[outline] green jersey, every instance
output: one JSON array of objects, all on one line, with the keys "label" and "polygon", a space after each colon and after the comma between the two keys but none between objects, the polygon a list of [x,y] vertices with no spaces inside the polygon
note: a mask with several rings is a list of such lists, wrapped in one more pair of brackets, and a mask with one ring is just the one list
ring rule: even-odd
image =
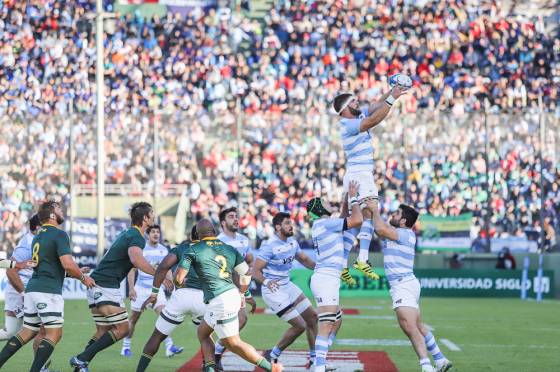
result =
[{"label": "green jersey", "polygon": [[32,242],[32,259],[37,265],[34,269],[33,274],[26,287],[25,292],[37,292],[57,294],[62,294],[62,289],[65,276],[65,271],[60,261],[60,257],[66,255],[71,255],[70,243],[69,238],[67,233],[53,225],[46,224],[41,227],[39,232],[34,238]]},{"label": "green jersey", "polygon": [[[177,259],[177,264],[171,269],[174,271],[183,257],[186,251],[189,247],[196,243],[185,241],[170,250],[170,254],[176,255]],[[189,288],[201,290],[202,289],[202,285],[195,270],[189,270],[186,278],[184,287]]]},{"label": "green jersey", "polygon": [[207,303],[212,299],[225,292],[236,287],[232,281],[232,277],[233,269],[238,265],[244,262],[243,256],[234,248],[215,238],[206,238],[201,241],[188,247],[185,251],[179,266],[189,271],[195,270],[201,282],[204,295],[204,301]]},{"label": "green jersey", "polygon": [[119,234],[96,268],[92,273],[91,276],[95,281],[98,286],[108,288],[119,288],[121,282],[127,275],[133,266],[128,255],[128,248],[135,246],[144,249],[146,242],[139,228],[133,226]]}]

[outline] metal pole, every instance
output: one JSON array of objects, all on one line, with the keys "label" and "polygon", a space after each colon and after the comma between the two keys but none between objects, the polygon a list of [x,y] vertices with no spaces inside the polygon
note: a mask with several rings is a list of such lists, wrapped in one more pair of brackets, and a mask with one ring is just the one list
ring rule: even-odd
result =
[{"label": "metal pole", "polygon": [[242,159],[241,154],[241,142],[242,138],[241,133],[241,115],[243,114],[242,105],[240,97],[237,98],[237,103],[236,108],[237,106],[236,125],[236,141],[237,163],[237,168],[236,172],[237,174],[237,183],[239,184],[241,177],[241,163]]},{"label": "metal pole", "polygon": [[544,216],[544,200],[545,196],[544,185],[544,174],[543,170],[544,166],[543,155],[545,143],[545,132],[546,130],[543,115],[542,96],[541,92],[538,99],[539,107],[539,118],[540,140],[539,162],[540,172],[540,180],[539,184],[540,190],[540,209],[539,213],[541,230],[540,233],[540,247],[541,253],[544,252],[545,246]]},{"label": "metal pole", "polygon": [[159,147],[159,121],[160,113],[156,112],[154,116],[154,122],[153,120],[154,130],[154,155],[153,160],[154,164],[153,177],[153,207],[157,214],[157,196],[158,198],[157,192],[158,188],[157,188],[159,165],[158,155]]},{"label": "metal pole", "polygon": [[97,223],[98,227],[97,240],[97,260],[99,262],[104,253],[104,237],[105,231],[104,227],[105,219],[104,201],[105,195],[105,180],[104,165],[105,161],[104,142],[104,57],[103,34],[103,9],[102,0],[96,0],[96,53],[97,51],[96,70],[97,108],[96,112],[97,134]]},{"label": "metal pole", "polygon": [[72,131],[73,127],[72,125],[73,115],[70,120],[67,119],[69,127],[69,168],[68,173],[69,183],[70,205],[70,216],[69,237],[72,246],[73,238],[73,229],[75,213],[74,185],[74,173],[75,155],[73,149],[73,135]]},{"label": "metal pole", "polygon": [[401,151],[401,156],[403,164],[403,185],[404,197],[405,203],[408,203],[408,197],[407,199],[408,194],[407,179],[408,172],[407,171],[407,164],[406,153],[407,153],[405,148],[406,144],[406,128],[409,127],[409,116],[405,116],[405,124],[402,128],[401,145],[400,153]]},{"label": "metal pole", "polygon": [[491,215],[492,213],[491,202],[491,191],[489,171],[489,134],[487,118],[487,111],[485,105],[484,114],[485,140],[485,146],[484,157],[486,165],[486,186],[487,195],[486,208],[485,224],[486,236],[486,248],[487,252],[491,252],[490,224]]}]

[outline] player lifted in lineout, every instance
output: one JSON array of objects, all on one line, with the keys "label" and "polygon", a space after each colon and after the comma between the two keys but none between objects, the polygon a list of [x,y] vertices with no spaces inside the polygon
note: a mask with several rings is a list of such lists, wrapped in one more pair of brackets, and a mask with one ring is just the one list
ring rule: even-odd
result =
[{"label": "player lifted in lineout", "polygon": [[[335,97],[333,104],[334,111],[341,117],[339,124],[346,160],[346,171],[343,181],[344,189],[347,193],[350,181],[359,181],[360,185],[357,197],[363,212],[364,220],[360,228],[358,236],[359,242],[359,254],[353,266],[364,273],[368,277],[372,279],[380,278],[373,272],[368,260],[373,231],[372,222],[371,201],[378,199],[378,190],[373,176],[374,170],[374,150],[372,144],[372,129],[383,121],[398,98],[406,93],[412,82],[408,76],[398,74],[390,78],[391,90],[382,96],[380,100],[368,106],[360,107],[357,97],[350,93],[342,93]],[[346,266],[341,274],[344,281],[351,282],[351,277]]]},{"label": "player lifted in lineout", "polygon": [[329,339],[338,329],[342,320],[342,313],[339,304],[340,277],[346,261],[344,232],[362,225],[363,217],[357,196],[359,184],[353,180],[349,183],[349,199],[352,213],[350,217],[342,216],[338,218],[330,217],[333,211],[329,202],[321,198],[313,198],[307,204],[307,212],[313,224],[311,233],[314,245],[317,252],[314,273],[311,278],[310,286],[316,301],[319,324],[318,332],[315,343],[315,372],[323,372],[327,371],[327,356],[329,345]]},{"label": "player lifted in lineout", "polygon": [[[131,339],[134,333],[135,327],[143,311],[142,306],[152,292],[153,277],[141,271],[138,271],[138,277],[135,283],[137,269],[132,268],[127,276],[130,290],[129,294],[131,301],[131,308],[132,312],[129,325],[129,333],[123,340],[123,346],[121,352],[121,356],[131,357]],[[161,229],[159,225],[154,225],[149,227],[146,231],[148,238],[146,245],[143,251],[144,258],[156,269],[169,252],[166,246],[160,243]],[[157,297],[157,301],[150,305],[158,315],[166,305],[165,289],[171,293],[174,287],[172,281],[171,272],[167,271],[167,276],[161,285],[163,286]],[[173,341],[171,337],[165,338],[166,348],[166,356],[171,357],[182,352],[184,348],[173,345]]]},{"label": "player lifted in lineout", "polygon": [[433,372],[434,370],[428,357],[428,350],[432,355],[438,372],[445,372],[452,368],[452,364],[441,352],[434,337],[421,321],[419,306],[420,293],[421,287],[413,272],[413,268],[415,252],[416,235],[412,229],[418,217],[418,212],[411,207],[403,204],[393,213],[388,224],[381,218],[378,207],[378,201],[372,203],[374,231],[382,239],[384,259],[384,268],[390,287],[390,293],[399,324],[412,343],[413,347],[419,358],[422,372]]},{"label": "player lifted in lineout", "polygon": [[38,212],[41,228],[32,241],[32,261],[37,265],[25,289],[24,304],[24,324],[18,334],[9,339],[0,353],[0,369],[12,355],[37,335],[42,327],[44,328],[44,336],[39,345],[35,354],[30,371],[39,372],[50,358],[56,345],[61,339],[64,320],[64,301],[62,294],[64,279],[66,275],[78,279],[89,289],[96,285],[94,280],[85,276],[73,259],[70,247],[70,241],[67,233],[60,228],[64,220],[64,213],[60,204],[50,200],[41,205]]},{"label": "player lifted in lineout", "polygon": [[[242,340],[239,335],[239,323],[238,314],[241,304],[240,294],[246,291],[251,279],[248,265],[236,249],[218,240],[212,223],[208,219],[203,219],[196,224],[196,230],[201,241],[188,247],[175,273],[175,284],[179,287],[183,286],[185,280],[190,270],[195,270],[201,282],[204,295],[204,300],[207,305],[204,317],[197,330],[198,337],[202,347],[203,356],[205,361],[204,372],[213,372],[217,369],[214,360],[214,344],[210,337],[213,331],[219,337],[224,346],[247,361],[268,371],[282,371],[282,366],[278,364],[272,364],[259,354],[254,347]],[[239,289],[234,285],[232,279],[234,271],[239,275]]]},{"label": "player lifted in lineout", "polygon": [[133,266],[149,275],[155,275],[155,270],[143,256],[143,252],[146,242],[144,238],[144,234],[148,227],[153,225],[155,216],[153,209],[149,203],[143,202],[137,202],[130,207],[131,227],[119,234],[96,268],[90,276],[96,281],[97,286],[87,291],[87,299],[96,327],[96,332],[86,346],[83,352],[70,359],[70,364],[76,371],[87,372],[89,364],[96,354],[117,342],[128,334],[129,328],[128,315],[120,289],[120,284]]}]

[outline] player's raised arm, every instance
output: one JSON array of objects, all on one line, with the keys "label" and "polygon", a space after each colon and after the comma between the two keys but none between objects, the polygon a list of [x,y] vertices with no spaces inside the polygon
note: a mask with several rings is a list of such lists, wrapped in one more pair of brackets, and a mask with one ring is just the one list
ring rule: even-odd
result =
[{"label": "player's raised arm", "polygon": [[155,275],[155,270],[144,257],[143,253],[141,248],[137,246],[132,246],[128,248],[128,255],[133,266],[149,275]]},{"label": "player's raised arm", "polygon": [[394,240],[392,241],[398,240],[398,230],[383,220],[381,217],[377,200],[373,200],[370,204],[372,212],[372,217],[374,229],[377,235],[381,238],[385,239]]},{"label": "player's raised arm", "polygon": [[370,106],[373,110],[368,112],[368,116],[361,121],[360,126],[360,132],[366,131],[376,126],[382,122],[388,114],[395,101],[402,95],[406,93],[409,89],[399,85],[395,85],[390,92],[384,95],[380,101]]}]

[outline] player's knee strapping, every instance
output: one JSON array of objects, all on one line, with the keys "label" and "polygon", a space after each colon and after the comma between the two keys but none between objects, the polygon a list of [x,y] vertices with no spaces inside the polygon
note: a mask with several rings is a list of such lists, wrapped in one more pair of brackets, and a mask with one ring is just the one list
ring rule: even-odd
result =
[{"label": "player's knee strapping", "polygon": [[31,322],[24,320],[23,327],[28,329],[34,332],[39,332],[40,330],[41,323],[39,322]]},{"label": "player's knee strapping", "polygon": [[106,324],[109,325],[113,325],[122,323],[128,321],[128,315],[126,310],[124,310],[124,311],[106,316],[105,315]]},{"label": "player's knee strapping", "polygon": [[98,314],[93,314],[92,317],[94,321],[95,324],[99,326],[105,326],[110,325],[106,319],[104,315]]},{"label": "player's knee strapping", "polygon": [[312,305],[308,298],[305,298],[304,300],[300,302],[296,305],[295,310],[300,314],[301,314],[307,310],[308,308],[312,307]]},{"label": "player's knee strapping", "polygon": [[326,312],[322,313],[319,313],[318,315],[318,319],[320,323],[325,322],[334,323],[336,320],[337,313],[331,312]]},{"label": "player's knee strapping", "polygon": [[294,309],[293,304],[291,304],[276,313],[276,314],[279,318],[285,321],[288,321],[298,316],[299,316],[299,314],[295,308]]}]

